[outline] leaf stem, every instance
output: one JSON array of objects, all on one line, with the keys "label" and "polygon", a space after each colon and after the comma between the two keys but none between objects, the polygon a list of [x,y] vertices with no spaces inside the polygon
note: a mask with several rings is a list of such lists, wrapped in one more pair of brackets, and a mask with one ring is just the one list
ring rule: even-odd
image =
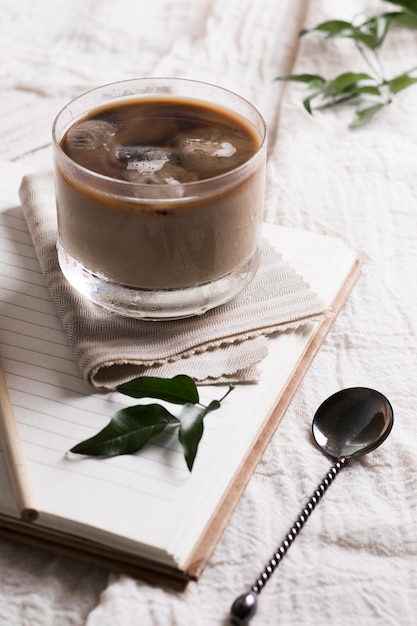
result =
[{"label": "leaf stem", "polygon": [[359,98],[359,94],[351,94],[338,98],[334,98],[330,101],[316,106],[315,105],[314,110],[322,110],[343,104],[350,100],[357,98]]},{"label": "leaf stem", "polygon": [[233,385],[229,385],[229,387],[227,391],[219,400],[219,402],[221,402],[234,390],[235,386]]},{"label": "leaf stem", "polygon": [[225,394],[219,399],[217,400],[212,401],[208,406],[205,405],[200,402],[196,403],[198,405],[205,409],[207,409],[211,406],[213,402],[220,404],[231,392],[235,387],[234,385],[229,385],[229,387]]}]

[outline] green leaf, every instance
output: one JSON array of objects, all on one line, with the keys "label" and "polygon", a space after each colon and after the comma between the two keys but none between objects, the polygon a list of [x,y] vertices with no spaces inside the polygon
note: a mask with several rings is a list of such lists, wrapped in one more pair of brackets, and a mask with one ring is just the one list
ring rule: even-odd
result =
[{"label": "green leaf", "polygon": [[291,74],[289,75],[285,75],[276,77],[275,80],[298,82],[305,83],[309,84],[313,82],[322,82],[323,85],[326,81],[322,76],[314,74]]},{"label": "green leaf", "polygon": [[296,82],[302,83],[307,85],[307,87],[303,101],[303,105],[308,112],[312,115],[311,105],[311,101],[320,94],[327,83],[325,78],[316,74],[306,74],[292,74],[277,77],[276,80]]},{"label": "green leaf", "polygon": [[417,14],[417,0],[388,0],[390,4],[393,4],[402,7],[405,11]]},{"label": "green leaf", "polygon": [[221,401],[217,400],[212,400],[206,408],[206,414],[212,411],[218,410],[221,406]]},{"label": "green leaf", "polygon": [[327,84],[326,80],[323,82],[320,80],[315,81],[314,79],[308,86],[303,99],[303,105],[309,114],[312,114],[312,110],[311,106],[312,100],[316,98],[322,94],[326,88]]},{"label": "green leaf", "polygon": [[221,403],[234,388],[231,384],[228,390],[220,400],[212,400],[207,407],[188,404],[184,406],[178,418],[180,422],[179,433],[179,440],[183,448],[185,458],[189,471],[192,470],[198,449],[199,444],[204,432],[204,419],[207,414],[213,411],[217,410],[221,407]]},{"label": "green leaf", "polygon": [[352,23],[340,20],[330,20],[317,25],[313,28],[300,30],[300,35],[304,35],[310,32],[318,31],[326,33],[329,37],[334,38],[339,37],[352,39],[363,44],[374,51],[378,46],[378,39],[372,31],[368,32],[368,29],[362,30],[361,27],[353,25]]},{"label": "green leaf", "polygon": [[195,403],[199,402],[199,396],[197,388],[192,378],[184,375],[179,375],[170,379],[155,377],[140,377],[126,383],[119,385],[116,389],[121,393],[136,398],[154,398],[166,401],[174,404]]},{"label": "green leaf", "polygon": [[375,80],[373,77],[366,73],[344,72],[328,83],[337,91],[340,91],[352,86],[357,86],[361,81],[365,80],[369,80],[375,82]]},{"label": "green leaf", "polygon": [[[369,74],[364,73],[346,72],[327,82],[326,86],[323,90],[322,95],[325,101],[328,100],[327,106],[331,105],[332,100],[336,104],[361,94],[368,94],[378,96],[380,95],[380,90],[375,81]],[[368,84],[371,80],[374,84]]]},{"label": "green leaf", "polygon": [[358,43],[361,43],[370,49],[370,50],[375,51],[379,46],[381,42],[379,41],[377,36],[373,32],[367,33],[362,31],[361,29],[357,28],[350,33],[346,33],[344,36],[353,40]]},{"label": "green leaf", "polygon": [[400,75],[388,81],[388,85],[391,93],[395,94],[403,90],[416,83],[417,83],[417,77],[410,76],[410,71]]},{"label": "green leaf", "polygon": [[366,85],[362,85],[357,87],[357,93],[362,94],[367,94],[371,95],[380,96],[381,95],[381,91],[379,86]]},{"label": "green leaf", "polygon": [[385,13],[373,17],[367,20],[360,25],[360,30],[374,37],[374,43],[375,49],[382,45],[389,30],[392,24],[395,20],[394,16],[398,16],[398,13]]},{"label": "green leaf", "polygon": [[360,86],[352,85],[347,88],[342,92],[352,96],[363,95],[363,94],[377,96],[381,96],[381,92],[379,88],[375,86],[366,85]]},{"label": "green leaf", "polygon": [[417,14],[411,13],[407,13],[399,12],[396,17],[392,17],[392,22],[399,26],[411,28],[416,29],[417,27]]},{"label": "green leaf", "polygon": [[370,106],[366,106],[357,109],[356,113],[352,121],[348,127],[353,128],[360,126],[368,121],[385,106],[388,104],[386,103],[378,103]]},{"label": "green leaf", "polygon": [[199,406],[192,404],[185,404],[179,416],[180,425],[178,437],[184,451],[184,454],[188,469],[191,471],[194,463],[200,441],[204,431],[204,425],[203,421],[207,411],[206,407]]},{"label": "green leaf", "polygon": [[382,44],[387,34],[392,23],[392,15],[386,14],[384,15],[380,15],[373,18],[372,22],[374,26],[374,30],[379,46]]},{"label": "green leaf", "polygon": [[304,28],[299,32],[300,36],[304,36],[304,35],[314,31],[318,31],[325,32],[332,36],[338,35],[346,31],[351,31],[354,27],[351,23],[346,21],[340,20],[328,20],[314,27],[309,29]]},{"label": "green leaf", "polygon": [[121,409],[114,415],[109,424],[94,436],[74,446],[70,451],[74,453],[93,456],[113,456],[133,453],[141,449],[150,439],[163,431],[168,424],[178,423],[178,419],[172,415],[163,407],[156,404],[150,405],[139,405]]}]

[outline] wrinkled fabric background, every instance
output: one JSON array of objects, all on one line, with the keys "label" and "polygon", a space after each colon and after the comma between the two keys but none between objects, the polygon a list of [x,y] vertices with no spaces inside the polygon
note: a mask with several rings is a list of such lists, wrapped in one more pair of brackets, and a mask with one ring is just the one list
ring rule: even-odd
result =
[{"label": "wrinkled fabric background", "polygon": [[[391,436],[379,450],[348,465],[335,482],[260,597],[258,614],[252,623],[267,626],[349,626],[415,625],[417,612],[417,393],[416,389],[417,285],[415,275],[417,263],[417,86],[400,94],[395,103],[368,125],[353,131],[347,128],[352,111],[345,107],[308,116],[302,108],[299,87],[274,81],[275,76],[292,71],[322,73],[330,77],[347,70],[366,70],[352,42],[326,41],[318,35],[299,40],[298,30],[326,19],[350,19],[361,12],[393,9],[382,1],[283,0],[277,4],[266,0],[152,0],[151,4],[142,0],[53,0],[0,0],[0,158],[37,168],[51,166],[50,129],[55,113],[69,98],[101,83],[140,76],[165,75],[205,80],[232,89],[252,101],[262,112],[270,129],[266,208],[266,220],[342,237],[358,250],[364,262],[362,277],[313,363],[247,488],[200,581],[181,593],[164,591],[129,578],[0,539],[0,624],[22,626],[225,626],[231,601],[252,583],[331,464],[312,443],[310,428],[313,412],[327,396],[346,386],[372,386],[389,396],[397,419]],[[417,64],[417,32],[400,30],[392,34],[384,46],[383,61],[389,78]]]}]

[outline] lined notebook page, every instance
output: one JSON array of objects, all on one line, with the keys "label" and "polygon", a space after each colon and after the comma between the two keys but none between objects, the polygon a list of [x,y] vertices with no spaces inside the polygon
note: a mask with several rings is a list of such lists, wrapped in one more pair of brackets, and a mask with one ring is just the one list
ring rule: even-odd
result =
[{"label": "lined notebook page", "polygon": [[[262,364],[263,371],[260,383],[239,386],[224,401],[220,410],[208,415],[205,421],[205,431],[192,475],[187,470],[181,449],[173,437],[164,434],[137,454],[102,460],[66,454],[73,445],[91,436],[104,426],[119,408],[133,403],[131,399],[116,393],[98,394],[91,391],[83,381],[43,280],[17,196],[22,170],[13,164],[0,164],[0,280],[1,305],[0,324],[0,353],[40,511],[37,523],[62,531],[72,532],[162,562],[179,565],[184,563],[244,456],[253,444],[314,333],[315,324],[308,324],[293,332],[281,334],[270,341],[269,355]],[[337,239],[327,238],[278,227],[268,229],[268,236],[327,302],[331,301],[351,269],[355,260],[353,252]],[[0,455],[0,513],[18,517],[3,459]],[[222,386],[199,387],[201,401],[205,404],[222,396],[228,387]]]}]

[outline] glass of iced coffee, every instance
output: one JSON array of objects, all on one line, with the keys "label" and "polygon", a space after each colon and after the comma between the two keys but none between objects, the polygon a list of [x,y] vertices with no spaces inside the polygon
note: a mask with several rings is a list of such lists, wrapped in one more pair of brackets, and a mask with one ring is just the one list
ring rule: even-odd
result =
[{"label": "glass of iced coffee", "polygon": [[176,319],[200,314],[230,300],[250,282],[259,267],[265,172],[266,132],[262,116],[249,102],[234,93],[210,84],[180,79],[153,78],[129,80],[99,87],[76,98],[59,112],[53,126],[54,161],[58,227],[57,249],[60,266],[66,278],[77,290],[96,303],[119,314],[150,320]]}]

